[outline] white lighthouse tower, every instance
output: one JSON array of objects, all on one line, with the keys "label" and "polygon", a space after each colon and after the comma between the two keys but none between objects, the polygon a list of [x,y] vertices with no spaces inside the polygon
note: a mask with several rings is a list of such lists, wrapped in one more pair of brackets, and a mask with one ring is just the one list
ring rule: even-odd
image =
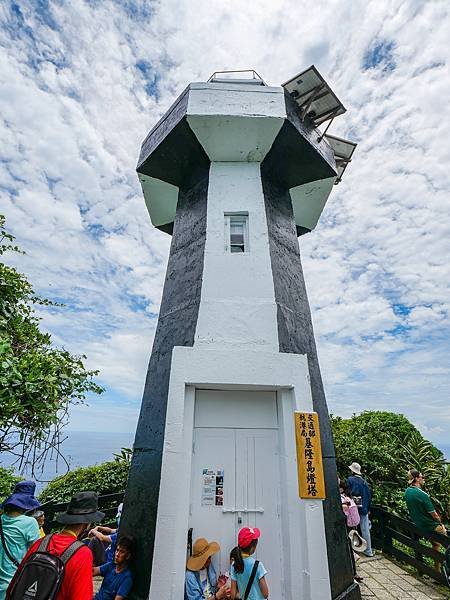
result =
[{"label": "white lighthouse tower", "polygon": [[[134,599],[183,600],[187,534],[220,542],[221,552],[213,558],[216,571],[229,571],[229,552],[236,544],[237,531],[244,525],[260,527],[262,534],[257,552],[267,569],[271,597],[280,600],[360,599],[359,587],[354,583],[339,497],[333,445],[301,265],[298,236],[314,229],[334,184],[339,180],[356,145],[324,134],[317,128],[346,111],[314,66],[280,87],[269,87],[256,75],[214,76],[206,83],[191,83],[143,142],[137,170],[153,225],[173,236],[159,319],[149,366],[125,500],[121,530],[137,536],[139,549]],[[299,497],[294,412],[316,413],[319,419],[325,484],[325,499]]]}]

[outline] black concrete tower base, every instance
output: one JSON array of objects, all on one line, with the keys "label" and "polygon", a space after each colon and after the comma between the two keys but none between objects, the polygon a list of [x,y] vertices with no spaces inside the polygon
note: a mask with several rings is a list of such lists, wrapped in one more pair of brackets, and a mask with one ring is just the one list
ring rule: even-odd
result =
[{"label": "black concrete tower base", "polygon": [[[201,537],[202,522],[195,515],[196,464],[193,458],[198,391],[219,390],[225,398],[262,393],[276,398],[279,426],[280,468],[278,523],[283,574],[275,569],[267,576],[278,597],[287,600],[360,600],[359,587],[354,583],[344,517],[341,509],[332,436],[318,361],[297,236],[314,229],[336,177],[334,154],[326,142],[318,140],[317,131],[302,121],[285,90],[244,82],[191,84],[145,139],[137,168],[152,221],[157,228],[173,235],[160,313],[149,365],[126,493],[120,532],[135,535],[138,547],[132,600],[178,600],[182,600],[188,529],[194,521],[195,535]],[[296,467],[293,410],[315,410],[320,418],[327,500],[300,500],[296,488]],[[247,246],[240,257],[230,252],[225,224],[230,214],[247,215]],[[205,510],[214,519],[227,518],[227,488],[224,482],[224,507]],[[262,561],[272,561],[264,544],[264,532],[269,539],[271,523],[266,521],[260,548]],[[227,552],[235,534],[219,541]],[[205,531],[212,524],[204,520]]]}]

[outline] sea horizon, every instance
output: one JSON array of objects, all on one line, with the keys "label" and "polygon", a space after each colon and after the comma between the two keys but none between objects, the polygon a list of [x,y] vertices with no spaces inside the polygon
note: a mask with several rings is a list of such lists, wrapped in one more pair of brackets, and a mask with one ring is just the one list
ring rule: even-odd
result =
[{"label": "sea horizon", "polygon": [[[100,432],[90,431],[68,430],[65,433],[65,438],[61,445],[61,451],[69,464],[69,470],[73,470],[79,467],[86,467],[113,460],[115,453],[119,454],[122,448],[132,448],[135,432],[114,432],[104,431]],[[40,474],[35,478],[38,492],[42,490],[48,482],[59,476],[63,475],[68,471],[64,461],[59,460],[58,464],[53,460],[48,460]],[[5,467],[13,466],[16,459],[4,452],[0,458],[0,466]],[[442,451],[446,460],[450,462],[450,444],[433,443]],[[30,469],[25,469],[19,474],[31,479]]]}]

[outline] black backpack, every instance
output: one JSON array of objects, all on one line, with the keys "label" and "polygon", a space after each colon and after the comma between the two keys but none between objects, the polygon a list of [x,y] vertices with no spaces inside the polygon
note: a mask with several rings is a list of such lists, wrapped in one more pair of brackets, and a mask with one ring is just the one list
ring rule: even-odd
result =
[{"label": "black backpack", "polygon": [[59,557],[47,551],[52,535],[46,535],[41,541],[35,552],[31,554],[23,565],[7,594],[7,600],[55,600],[63,580],[64,576],[65,567],[67,563],[79,549],[83,547],[83,543],[76,540],[68,546]]}]

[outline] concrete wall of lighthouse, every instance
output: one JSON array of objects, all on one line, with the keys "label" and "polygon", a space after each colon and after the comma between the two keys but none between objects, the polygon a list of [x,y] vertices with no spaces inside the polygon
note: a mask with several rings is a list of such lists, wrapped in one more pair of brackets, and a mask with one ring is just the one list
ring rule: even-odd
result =
[{"label": "concrete wall of lighthouse", "polygon": [[[207,230],[201,303],[194,343],[220,346],[258,348],[278,349],[275,294],[271,269],[267,224],[265,215],[259,163],[233,162],[212,162],[210,169],[207,216]],[[232,254],[225,250],[224,217],[225,212],[247,212],[249,217],[249,247],[247,252]]]},{"label": "concrete wall of lighthouse", "polygon": [[[193,348],[175,348],[172,357],[168,395],[160,494],[155,544],[159,551],[154,556],[149,599],[180,600],[183,588],[186,532],[189,525],[190,486],[189,479],[191,469],[194,401],[195,389],[215,388],[224,390],[269,389],[278,391],[281,489],[281,514],[283,541],[279,551],[283,554],[285,600],[293,600],[298,592],[307,600],[323,600],[332,596],[326,559],[326,539],[321,501],[303,501],[298,498],[296,478],[296,458],[292,415],[294,410],[313,410],[306,355],[280,354],[276,297],[270,252],[269,232],[259,163],[212,162],[210,168],[207,207],[207,221],[201,298]],[[247,212],[249,216],[249,252],[242,254],[231,254],[225,250],[224,216],[225,212]],[[236,413],[235,418],[238,426],[240,417]]]}]

